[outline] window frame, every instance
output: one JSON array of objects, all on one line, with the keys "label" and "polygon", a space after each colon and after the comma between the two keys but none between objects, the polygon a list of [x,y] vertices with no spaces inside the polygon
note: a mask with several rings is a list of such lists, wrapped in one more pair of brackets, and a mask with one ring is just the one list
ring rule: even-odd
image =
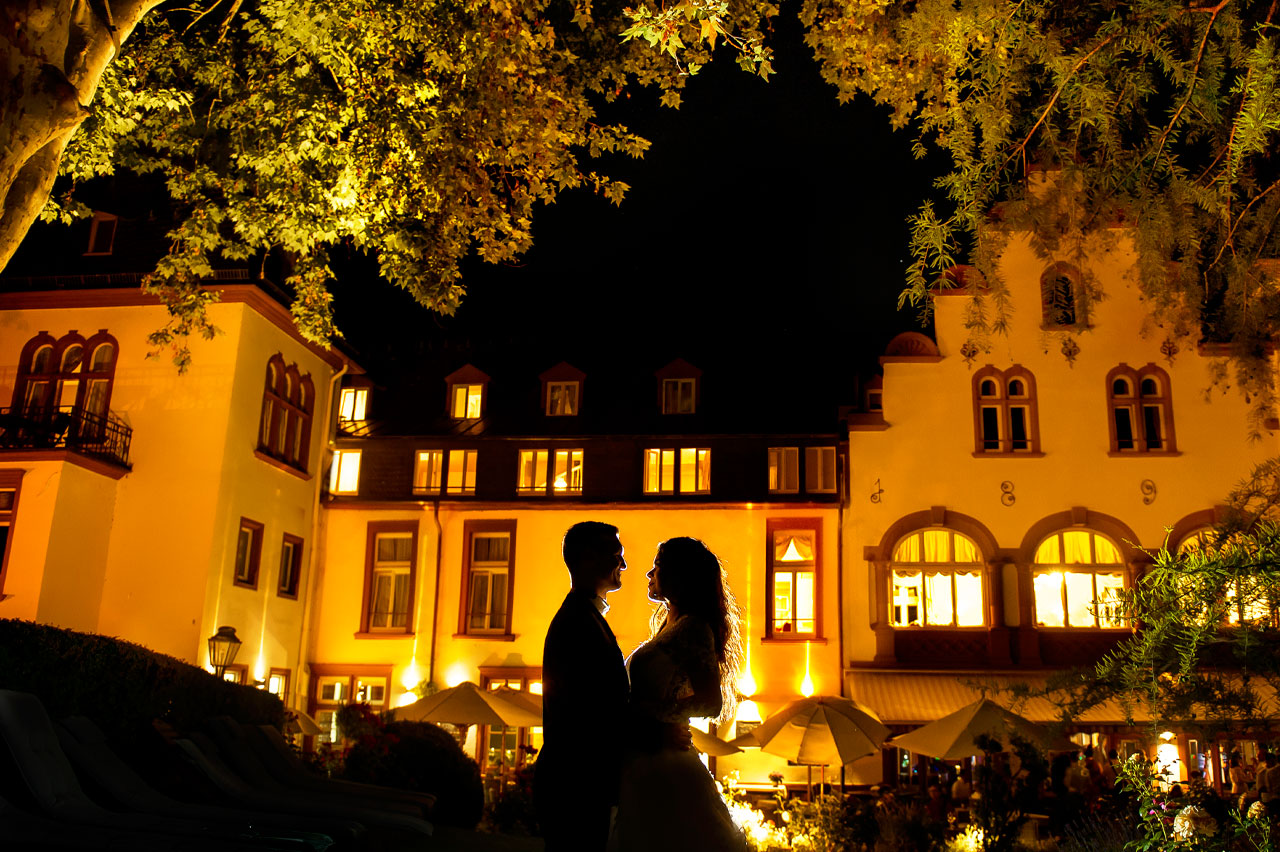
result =
[{"label": "window frame", "polygon": [[17,516],[20,503],[22,480],[26,471],[21,469],[2,469],[0,473],[0,490],[13,490],[14,494],[12,505],[7,509],[0,509],[0,526],[7,527],[8,531],[3,542],[3,548],[0,552],[0,600],[5,599],[4,589],[10,557],[14,549],[14,533],[17,526]]},{"label": "window frame", "polygon": [[[521,681],[521,691],[529,694],[532,684],[536,682],[539,686],[538,691],[532,694],[541,694],[542,680],[542,666],[523,667],[507,666],[480,666],[480,688],[486,691],[491,690],[494,681],[508,682],[517,679]],[[476,753],[474,757],[483,775],[494,765],[488,759],[491,726],[479,726],[476,741]],[[528,764],[526,747],[531,744],[533,730],[542,731],[541,725],[534,728],[524,727],[516,728],[516,762],[510,769],[515,771]],[[504,772],[508,769],[504,759],[498,763],[498,771]]]},{"label": "window frame", "polygon": [[[822,538],[823,534],[823,519],[814,517],[780,518],[770,518],[766,519],[765,624],[764,641],[777,642],[791,642],[822,641],[824,636],[823,627],[823,564],[824,554]],[[778,533],[790,530],[812,532],[814,551],[813,568],[814,577],[813,588],[814,631],[810,633],[775,631],[775,608],[774,589],[776,572],[775,559],[775,538]]]},{"label": "window frame", "polygon": [[[974,457],[1039,457],[1043,455],[1040,436],[1038,413],[1038,397],[1034,375],[1029,370],[1017,364],[1003,370],[989,364],[974,373],[971,383],[974,425]],[[1023,422],[1025,448],[1014,448],[1013,410],[1025,411]],[[995,411],[997,434],[993,440],[986,433],[988,411]],[[983,384],[988,381],[994,382],[997,393],[993,396],[983,394]],[[1018,395],[1012,395],[1011,386],[1014,382],[1022,382],[1024,390]],[[995,448],[987,446],[994,441]]]},{"label": "window frame", "polygon": [[[359,387],[343,387],[339,391],[338,418],[339,423],[357,423],[366,419],[369,392],[369,388]],[[346,413],[349,407],[351,417]],[[347,405],[350,399],[350,406]]]},{"label": "window frame", "polygon": [[[982,549],[981,544],[968,534],[949,526],[939,525],[912,529],[900,536],[888,551],[887,573],[888,587],[886,594],[888,601],[887,623],[893,631],[987,631],[991,629],[991,592],[988,574],[988,555]],[[896,619],[894,592],[894,574],[900,571],[920,573],[921,579],[920,624],[898,623]],[[936,562],[899,562],[895,558],[899,549],[909,537],[921,536],[921,552],[923,553],[923,533],[941,531],[949,534],[949,560]],[[956,582],[957,569],[972,567],[978,576],[981,594],[982,623],[977,625],[959,625],[958,620],[958,596]],[[929,573],[949,576],[951,580],[951,621],[946,624],[930,624],[924,580]],[[964,563],[956,561],[954,540],[956,536],[964,537],[973,547],[978,560]],[[928,571],[930,567],[943,570]]]},{"label": "window frame", "polygon": [[[303,563],[304,540],[300,537],[286,532],[282,535],[280,564],[276,587],[278,597],[297,601],[301,582],[301,574]],[[288,576],[291,582],[286,584],[285,552],[288,546],[292,546],[292,557]]]},{"label": "window frame", "polygon": [[[1051,331],[1077,330],[1089,327],[1085,290],[1083,284],[1083,276],[1079,268],[1066,262],[1056,262],[1045,268],[1040,277],[1041,320],[1043,329]],[[1057,306],[1057,282],[1064,277],[1070,283],[1070,321],[1064,321],[1058,314],[1062,309]]]},{"label": "window frame", "polygon": [[[538,447],[534,448],[519,448],[517,452],[517,471],[516,494],[521,497],[578,497],[583,493],[585,469],[585,447]],[[565,455],[566,487],[562,489],[555,487],[560,455]],[[570,487],[575,453],[578,461],[578,488]],[[526,457],[531,457],[533,474],[531,483],[526,485]],[[537,487],[538,470],[541,463],[545,481],[541,487]]]},{"label": "window frame", "polygon": [[277,353],[268,358],[261,411],[258,423],[256,452],[305,474],[309,471],[311,437],[315,399],[315,389],[310,374],[301,372],[296,363],[286,365],[282,353]]},{"label": "window frame", "polygon": [[[569,417],[578,416],[581,410],[581,382],[577,380],[547,380],[546,385],[546,392],[544,412],[546,416],[555,417]],[[572,411],[557,411],[553,410],[557,389],[564,390],[572,389]],[[561,409],[565,407],[563,403],[565,398],[562,393],[559,399]]]},{"label": "window frame", "polygon": [[[329,485],[329,494],[337,496],[359,496],[359,481],[361,465],[362,450],[358,449],[334,448],[330,470]],[[353,488],[344,490],[340,486],[348,459],[354,459],[355,467],[355,483]]]},{"label": "window frame", "polygon": [[[1031,549],[1029,562],[1030,580],[1029,587],[1031,610],[1031,626],[1038,630],[1074,632],[1082,631],[1111,632],[1132,631],[1128,624],[1102,626],[1100,613],[1096,611],[1098,602],[1098,574],[1120,574],[1121,590],[1128,590],[1131,586],[1130,568],[1123,547],[1109,535],[1089,526],[1057,527],[1041,536]],[[1070,611],[1065,576],[1061,586],[1063,625],[1051,625],[1041,622],[1035,583],[1037,575],[1054,573],[1055,569],[1061,573],[1087,574],[1091,576],[1093,595],[1090,607],[1094,623],[1090,625],[1074,625],[1070,623]],[[1061,537],[1067,532],[1084,532],[1090,535],[1090,563],[1066,563],[1065,558],[1065,540]],[[1038,563],[1035,558],[1045,543],[1054,536],[1058,537],[1059,563]],[[1099,536],[1116,551],[1119,561],[1115,563],[1097,563],[1096,540]]]},{"label": "window frame", "polygon": [[[265,526],[260,522],[242,516],[236,528],[237,533],[232,555],[232,574],[233,586],[257,591],[261,570],[261,556]],[[239,546],[241,532],[249,531],[249,546],[247,554],[247,569],[249,575],[247,579],[241,579],[238,572]]]},{"label": "window frame", "polygon": [[[94,211],[91,220],[87,246],[82,256],[91,257],[112,256],[114,245],[114,237],[118,234],[119,220],[118,216],[100,211]],[[95,243],[97,242],[100,230],[106,225],[110,225],[110,232],[106,240],[107,244],[105,250],[95,252]]]},{"label": "window frame", "polygon": [[[768,492],[775,494],[797,494],[800,489],[800,458],[798,446],[784,447],[768,447]],[[790,479],[794,484],[790,487],[785,483]]]},{"label": "window frame", "polygon": [[[658,447],[647,447],[642,450],[642,495],[651,496],[673,495],[688,496],[710,495],[711,491],[711,471],[712,447],[679,447],[662,446]],[[650,469],[649,456],[653,453],[658,453],[659,490],[650,488]],[[692,464],[694,481],[691,487],[687,487],[684,469],[686,465],[685,454],[691,452],[695,455]],[[666,482],[663,472],[666,453],[672,453],[672,478],[670,483]],[[703,477],[699,455],[705,453],[707,460],[706,465],[705,482],[701,481]]]},{"label": "window frame", "polygon": [[[457,636],[478,639],[501,640],[514,640],[513,623],[514,617],[517,520],[513,519],[472,519],[464,521],[461,583]],[[477,534],[487,534],[506,533],[508,538],[506,605],[506,623],[502,630],[472,630],[470,626],[470,604],[472,593],[474,539]]]},{"label": "window frame", "polygon": [[[289,707],[291,694],[290,693],[292,677],[292,672],[289,668],[275,667],[269,667],[266,680],[262,688],[270,694],[276,695],[287,708]],[[270,686],[272,677],[280,677],[282,686],[280,693],[272,692]]]},{"label": "window frame", "polygon": [[[411,636],[415,634],[414,625],[418,571],[418,523],[411,521],[372,521],[367,523],[363,588],[359,627],[359,634],[385,636]],[[410,542],[405,623],[403,627],[387,626],[374,627],[372,613],[375,574],[377,570],[377,539],[383,535],[399,536],[409,534]]]},{"label": "window frame", "polygon": [[[475,495],[478,465],[478,448],[461,448],[457,449],[449,449],[446,454],[446,465],[443,478],[443,486],[445,495]],[[463,464],[460,475],[461,483],[459,489],[454,489],[450,483],[454,470],[454,462],[455,456],[460,456]],[[468,487],[468,476],[470,483]]]},{"label": "window frame", "polygon": [[[440,494],[444,486],[444,470],[446,455],[444,449],[414,450],[414,462],[413,477],[411,487],[413,494]],[[420,479],[428,479],[421,475],[424,468],[424,455],[435,457],[426,470],[435,474],[424,484],[420,484]]]},{"label": "window frame", "polygon": [[[475,420],[483,418],[485,405],[486,383],[477,381],[461,381],[449,383],[449,418],[456,421]],[[464,391],[462,415],[457,415],[458,405],[458,394],[460,390]],[[477,412],[475,416],[469,416],[473,395],[477,400],[475,405]]]},{"label": "window frame", "polygon": [[[698,401],[698,377],[686,376],[661,378],[660,396],[661,402],[661,411],[663,415],[689,415],[697,413]],[[680,410],[682,401],[681,388],[684,384],[689,386],[689,409],[685,411]],[[675,391],[674,398],[675,403],[674,410],[670,410],[668,406],[668,387],[673,387]]]},{"label": "window frame", "polygon": [[[1108,456],[1115,457],[1178,455],[1174,422],[1170,378],[1164,369],[1152,363],[1136,369],[1122,363],[1108,372],[1105,385],[1110,448]],[[1158,410],[1161,428],[1159,438],[1162,445],[1158,448],[1151,448],[1145,413],[1150,407]],[[1133,448],[1121,448],[1119,430],[1116,416],[1121,410],[1128,411]],[[1155,382],[1160,392],[1155,396],[1145,396],[1142,391],[1142,383],[1149,380]],[[1115,384],[1122,379],[1128,383],[1130,391],[1127,395],[1115,394]]]},{"label": "window frame", "polygon": [[[357,700],[358,682],[363,679],[379,679],[385,681],[384,698],[380,705],[370,702],[373,709],[385,711],[391,709],[391,698],[394,685],[392,664],[357,664],[312,662],[310,666],[310,675],[306,705],[308,714],[319,722],[321,713],[335,711]],[[320,699],[322,681],[340,682],[344,684],[345,697],[336,701]],[[314,745],[317,737],[307,737],[305,741],[309,748]]]},{"label": "window frame", "polygon": [[[814,445],[805,448],[805,493],[820,493],[831,494],[838,492],[839,472],[839,458],[838,447],[834,446]],[[827,470],[826,460],[829,453],[831,463],[831,480],[828,487],[824,482]]]}]

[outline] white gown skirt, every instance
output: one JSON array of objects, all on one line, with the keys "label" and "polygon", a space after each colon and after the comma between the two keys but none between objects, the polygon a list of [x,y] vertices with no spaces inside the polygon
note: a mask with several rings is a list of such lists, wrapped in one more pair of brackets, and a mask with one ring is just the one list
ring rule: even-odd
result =
[{"label": "white gown skirt", "polygon": [[622,773],[617,814],[608,849],[613,852],[737,852],[748,849],[746,838],[734,822],[717,789],[714,780],[694,750],[680,751],[665,749],[653,754],[642,753],[629,756]]}]

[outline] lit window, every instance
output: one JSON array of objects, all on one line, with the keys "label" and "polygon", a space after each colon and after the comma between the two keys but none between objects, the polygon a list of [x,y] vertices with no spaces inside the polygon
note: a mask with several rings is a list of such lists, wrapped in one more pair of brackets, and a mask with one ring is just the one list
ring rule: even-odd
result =
[{"label": "lit window", "polygon": [[425,450],[416,452],[413,485],[413,492],[418,493],[438,493],[441,487],[444,458],[443,450]]},{"label": "lit window", "polygon": [[1162,369],[1150,363],[1139,371],[1122,364],[1109,372],[1107,379],[1108,405],[1110,413],[1111,452],[1116,453],[1159,453],[1176,451],[1172,421],[1172,408],[1168,374]]},{"label": "lit window", "polygon": [[452,400],[451,411],[453,419],[476,419],[481,417],[483,393],[483,384],[457,384],[452,386]]},{"label": "lit window", "polygon": [[278,698],[283,702],[288,702],[289,696],[290,672],[288,669],[272,668],[269,672],[265,686],[267,691]]},{"label": "lit window", "polygon": [[680,493],[708,493],[710,489],[710,472],[711,450],[702,448],[681,448],[680,453]]},{"label": "lit window", "polygon": [[515,523],[510,521],[489,522],[467,522],[464,526],[468,557],[465,572],[466,578],[462,632],[472,634],[510,634],[511,577],[512,557],[514,547]]},{"label": "lit window", "polygon": [[973,381],[975,432],[975,452],[981,454],[1039,453],[1037,403],[1034,376],[1024,368],[1016,365],[1006,370],[999,370],[990,365],[975,373]]},{"label": "lit window", "polygon": [[795,447],[780,447],[768,449],[769,469],[769,491],[776,493],[796,493],[799,489],[799,450]]},{"label": "lit window", "polygon": [[323,677],[319,679],[318,694],[319,700],[329,703],[344,703],[350,699],[350,679],[345,676],[340,677]]},{"label": "lit window", "polygon": [[386,678],[357,677],[355,694],[357,702],[367,703],[375,706],[383,704],[386,698]]},{"label": "lit window", "polygon": [[696,405],[696,378],[675,378],[673,379],[663,379],[662,406],[662,414],[690,414],[695,413]]},{"label": "lit window", "polygon": [[1113,542],[1101,535],[1087,530],[1072,529],[1055,533],[1044,540],[1036,550],[1032,580],[1037,625],[1049,627],[1119,628],[1124,626],[1120,596],[1124,589],[1125,566],[1121,553]]},{"label": "lit window", "polygon": [[233,664],[228,666],[224,669],[222,677],[225,682],[244,685],[247,679],[247,666],[240,664]]},{"label": "lit window", "polygon": [[[543,745],[543,729],[539,727],[519,728],[481,726],[476,742],[479,752],[476,756],[483,772],[497,772],[500,776],[532,761]],[[503,666],[490,667],[480,666],[481,687],[488,690],[504,689],[536,695],[542,695],[542,683],[535,670]]]},{"label": "lit window", "polygon": [[779,529],[772,532],[771,552],[771,616],[769,626],[769,636],[812,635],[816,634],[816,531],[811,529]]},{"label": "lit window", "polygon": [[[583,449],[549,451],[545,450],[520,450],[517,489],[520,495],[577,494],[582,493]],[[548,479],[549,461],[551,475]]]},{"label": "lit window", "polygon": [[261,556],[263,529],[263,524],[242,517],[238,528],[234,558],[233,581],[235,585],[256,589]]},{"label": "lit window", "polygon": [[655,449],[645,449],[643,492],[649,494],[692,493],[708,493],[710,489],[711,450],[706,448]]},{"label": "lit window", "polygon": [[547,490],[548,450],[522,450],[519,454],[519,465],[517,491],[521,494],[545,494]]},{"label": "lit window", "polygon": [[354,495],[358,493],[361,450],[334,450],[330,477],[330,493],[341,495]]},{"label": "lit window", "polygon": [[985,624],[982,557],[974,542],[962,534],[946,529],[929,529],[912,533],[898,543],[894,551],[891,574],[891,619],[894,627],[979,627]]},{"label": "lit window", "polygon": [[645,449],[644,479],[643,489],[645,493],[673,493],[675,489],[675,449]]},{"label": "lit window", "polygon": [[806,491],[812,493],[831,493],[836,491],[836,447],[806,447]]},{"label": "lit window", "polygon": [[583,462],[583,452],[580,448],[571,450],[557,450],[554,455],[554,477],[552,481],[552,489],[554,493],[573,494],[580,494],[582,490]]},{"label": "lit window", "polygon": [[414,532],[379,533],[374,530],[373,558],[370,576],[368,627],[369,631],[408,631],[414,557]]},{"label": "lit window", "polygon": [[[1226,623],[1231,626],[1244,623],[1275,627],[1280,622],[1280,616],[1269,592],[1269,583],[1245,575],[1235,579],[1225,578],[1227,609]],[[1191,532],[1179,545],[1177,551],[1180,556],[1204,550],[1226,551],[1244,546],[1244,542],[1233,536],[1223,541],[1219,533],[1209,526]],[[1244,558],[1242,565],[1249,566],[1254,561],[1251,556]],[[1235,559],[1225,559],[1224,563],[1232,566],[1239,564]]]},{"label": "lit window", "polygon": [[474,494],[476,483],[477,450],[451,450],[448,455],[448,471],[446,485],[446,492],[452,494]]},{"label": "lit window", "polygon": [[368,388],[343,388],[340,395],[339,420],[348,422],[365,420],[368,396]]},{"label": "lit window", "polygon": [[277,590],[279,596],[297,599],[301,572],[303,544],[302,539],[285,533],[282,541],[280,565]]},{"label": "lit window", "polygon": [[7,565],[14,528],[20,486],[24,471],[18,470],[0,470],[0,592],[3,592],[7,570]]},{"label": "lit window", "polygon": [[580,384],[576,381],[569,381],[565,382],[547,382],[547,404],[546,415],[551,416],[570,416],[577,415],[579,410],[579,392]]}]

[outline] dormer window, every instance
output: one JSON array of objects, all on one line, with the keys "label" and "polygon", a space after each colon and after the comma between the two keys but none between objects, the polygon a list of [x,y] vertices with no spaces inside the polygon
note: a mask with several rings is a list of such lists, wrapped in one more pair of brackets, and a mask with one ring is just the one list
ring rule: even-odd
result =
[{"label": "dormer window", "polygon": [[352,422],[365,420],[369,393],[367,388],[343,388],[340,395],[339,418],[341,422]]},{"label": "dormer window", "polygon": [[108,255],[112,254],[114,238],[118,223],[118,218],[110,214],[95,211],[91,222],[88,246],[85,254],[90,256],[97,255]]},{"label": "dormer window", "polygon": [[546,416],[576,416],[580,413],[582,392],[586,374],[563,361],[539,375],[542,385],[542,408]]},{"label": "dormer window", "polygon": [[699,400],[701,370],[681,359],[676,359],[664,367],[655,374],[659,382],[659,401],[663,415],[690,414],[696,413]]},{"label": "dormer window", "polygon": [[448,415],[454,420],[471,420],[483,417],[486,409],[485,394],[489,376],[471,365],[467,365],[448,376],[446,380],[448,384],[448,400],[447,405]]}]

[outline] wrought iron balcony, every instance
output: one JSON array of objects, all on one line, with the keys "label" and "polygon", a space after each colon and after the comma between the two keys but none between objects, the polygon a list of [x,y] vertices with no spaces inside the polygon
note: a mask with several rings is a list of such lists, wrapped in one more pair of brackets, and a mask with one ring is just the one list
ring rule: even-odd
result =
[{"label": "wrought iron balcony", "polygon": [[65,449],[130,469],[129,454],[132,429],[114,414],[98,415],[77,407],[24,408],[0,407],[0,452],[9,449]]}]

